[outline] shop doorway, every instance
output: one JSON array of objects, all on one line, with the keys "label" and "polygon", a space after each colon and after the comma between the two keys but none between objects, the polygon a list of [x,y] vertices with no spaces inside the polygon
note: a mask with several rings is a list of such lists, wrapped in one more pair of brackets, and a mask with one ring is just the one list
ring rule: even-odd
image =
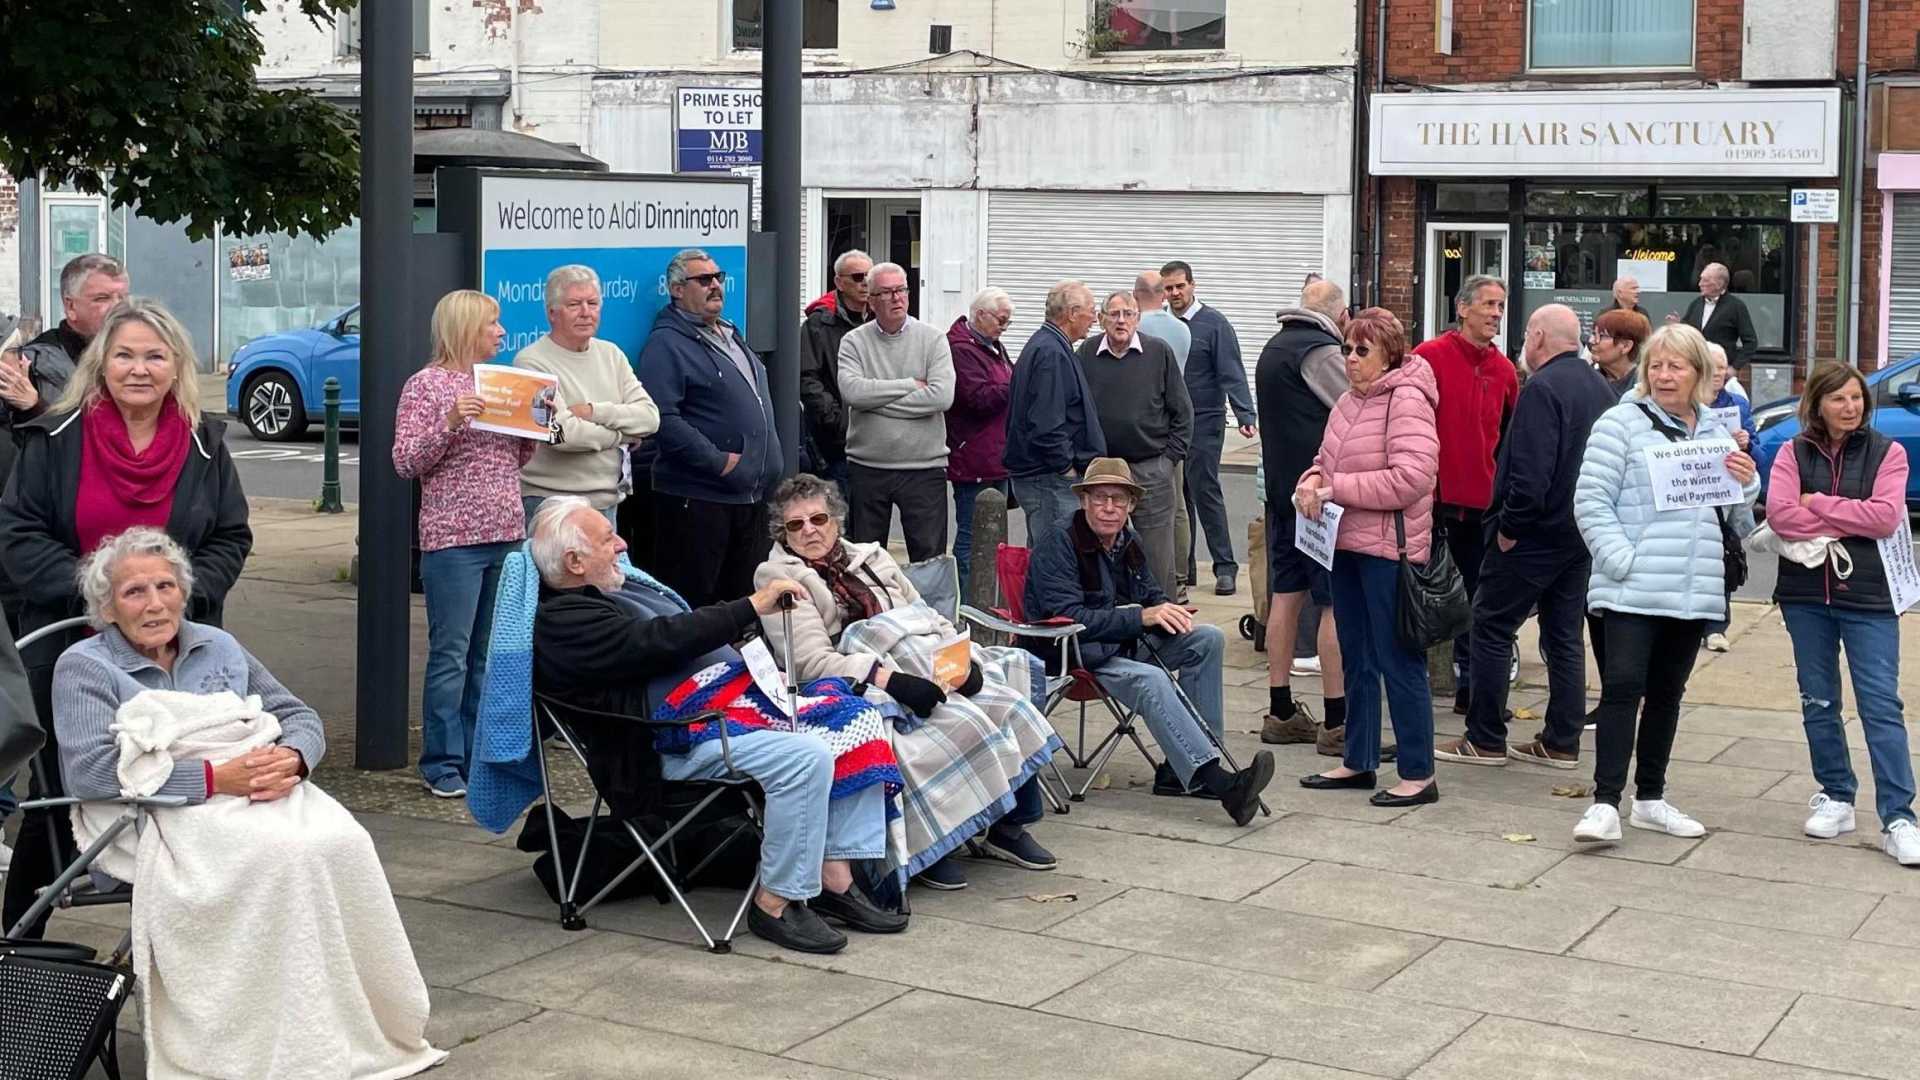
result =
[{"label": "shop doorway", "polygon": [[[1503,283],[1508,282],[1508,227],[1503,224],[1447,224],[1428,225],[1426,264],[1428,268],[1426,306],[1429,325],[1421,337],[1435,337],[1454,323],[1455,301],[1461,284],[1470,277],[1483,274],[1497,278]],[[1504,345],[1507,339],[1507,326],[1504,320],[1495,341]]]},{"label": "shop doorway", "polygon": [[918,196],[854,197],[827,196],[825,202],[821,274],[822,292],[833,288],[832,262],[840,253],[853,248],[867,251],[876,263],[894,262],[906,269],[911,314],[919,318],[921,311],[921,208]]},{"label": "shop doorway", "polygon": [[59,276],[67,261],[80,255],[108,251],[107,236],[109,218],[105,196],[60,192],[44,192],[42,199],[43,210],[41,282],[42,286],[41,311],[47,327],[60,322],[62,315]]}]

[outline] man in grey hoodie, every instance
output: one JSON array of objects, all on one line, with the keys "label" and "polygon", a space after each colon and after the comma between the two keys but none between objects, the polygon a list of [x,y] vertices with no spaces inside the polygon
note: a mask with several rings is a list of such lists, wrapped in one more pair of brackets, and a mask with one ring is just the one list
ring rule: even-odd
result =
[{"label": "man in grey hoodie", "polygon": [[894,508],[898,505],[910,561],[921,561],[945,552],[947,539],[946,468],[947,456],[945,413],[954,400],[955,372],[945,332],[910,316],[906,271],[896,263],[881,263],[868,274],[871,321],[847,332],[839,347],[837,381],[848,415],[846,446],[849,496],[848,538],[853,541],[887,543]]}]

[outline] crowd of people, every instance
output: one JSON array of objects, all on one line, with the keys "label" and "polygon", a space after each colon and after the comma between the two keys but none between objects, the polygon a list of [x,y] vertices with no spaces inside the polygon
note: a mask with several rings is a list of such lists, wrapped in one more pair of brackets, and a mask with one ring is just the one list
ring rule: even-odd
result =
[{"label": "crowd of people", "polygon": [[[907,271],[850,250],[833,261],[834,287],[803,313],[801,473],[787,477],[766,368],[723,314],[729,282],[712,258],[690,248],[665,266],[666,302],[633,355],[599,336],[602,292],[592,268],[562,265],[545,282],[549,331],[514,359],[558,381],[545,441],[485,430],[473,367],[495,360],[506,335],[494,299],[466,289],[443,296],[432,314],[430,357],[403,387],[392,464],[421,488],[418,533],[429,637],[418,775],[433,797],[468,796],[497,626],[531,633],[530,687],[597,717],[641,718],[590,738],[590,772],[617,814],[644,812],[654,785],[744,772],[765,794],[764,835],[748,930],[787,949],[834,953],[856,932],[903,932],[907,907],[863,868],[940,891],[967,887],[966,852],[1039,873],[1061,865],[1037,834],[1059,738],[1045,715],[1050,677],[1069,675],[1139,718],[1159,749],[1152,793],[1214,801],[1237,826],[1252,821],[1277,767],[1271,750],[1238,765],[1227,750],[1223,634],[1186,603],[1204,541],[1219,596],[1239,589],[1219,470],[1229,423],[1260,444],[1269,584],[1267,744],[1310,743],[1339,764],[1298,778],[1312,791],[1361,790],[1387,808],[1438,802],[1438,766],[1580,768],[1583,728],[1594,728],[1593,801],[1573,831],[1579,842],[1619,842],[1629,764],[1635,765],[1627,825],[1687,838],[1705,828],[1670,800],[1665,775],[1697,651],[1727,649],[1729,603],[1751,550],[1780,558],[1776,595],[1792,640],[1815,779],[1805,832],[1826,839],[1854,829],[1856,786],[1838,710],[1843,648],[1859,701],[1887,854],[1920,866],[1911,765],[1897,684],[1898,618],[1877,544],[1904,525],[1906,457],[1871,426],[1872,399],[1859,372],[1830,364],[1811,373],[1800,406],[1801,434],[1773,460],[1764,528],[1756,529],[1752,412],[1729,367],[1743,360],[1738,300],[1717,292],[1656,331],[1625,287],[1591,328],[1560,304],[1531,312],[1517,365],[1496,344],[1507,316],[1505,283],[1475,276],[1458,288],[1455,328],[1417,345],[1386,309],[1351,310],[1337,284],[1311,279],[1258,357],[1256,414],[1233,325],[1198,298],[1194,267],[1175,260],[1103,295],[1071,279],[1046,292],[1043,323],[1015,354],[1004,339],[1016,298],[986,287],[945,331],[910,315]],[[162,691],[259,698],[271,735],[228,713],[172,722],[240,725],[235,745],[179,752],[152,789],[185,798],[182,814],[303,799],[302,822],[333,806],[308,780],[326,745],[315,716],[219,625],[253,540],[221,422],[202,414],[188,334],[159,303],[133,297],[117,262],[86,255],[62,273],[63,322],[0,365],[0,400],[17,454],[0,508],[6,615],[14,637],[83,614],[100,632],[48,636],[21,659],[47,738],[41,770],[51,790],[106,797],[129,784],[116,718]],[[1011,611],[1079,629],[947,656],[961,633],[912,570],[952,550],[962,579],[972,571],[976,499],[991,488],[1022,512],[1031,560]],[[1470,628],[1450,641],[1465,735],[1436,742],[1426,650],[1407,628],[1408,570],[1444,565],[1471,609]],[[434,1058],[410,968],[365,989],[373,1010],[336,1009],[341,1039],[377,1048],[402,1070]],[[349,875],[281,947],[351,954],[392,940],[391,899]],[[4,904],[11,925],[74,849],[66,816],[34,812],[24,822]],[[1739,495],[1730,505],[1677,504],[1656,488],[1651,452],[1702,440]],[[348,861],[372,858],[351,818],[293,837],[285,819],[256,815],[237,843]],[[1510,740],[1516,634],[1536,619],[1550,695],[1540,731]],[[1310,609],[1324,717],[1294,696],[1290,660]],[[194,1015],[158,1013],[168,1052],[195,1054]],[[770,690],[754,671],[754,650],[783,659],[798,695]],[[1306,531],[1335,513],[1329,560],[1309,552]],[[1585,646],[1602,672],[1599,706],[1586,710]],[[346,933],[327,912],[370,912],[367,933]],[[910,566],[888,552],[896,514]],[[156,927],[151,956],[178,946]]]}]

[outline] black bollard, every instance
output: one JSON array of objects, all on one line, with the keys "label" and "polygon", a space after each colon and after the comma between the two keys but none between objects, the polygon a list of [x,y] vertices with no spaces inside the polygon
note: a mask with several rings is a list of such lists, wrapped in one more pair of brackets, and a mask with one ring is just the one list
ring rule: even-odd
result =
[{"label": "black bollard", "polygon": [[339,380],[330,375],[323,383],[323,396],[325,413],[323,455],[323,476],[320,495],[314,506],[316,513],[344,513],[339,472],[339,437],[341,390]]}]

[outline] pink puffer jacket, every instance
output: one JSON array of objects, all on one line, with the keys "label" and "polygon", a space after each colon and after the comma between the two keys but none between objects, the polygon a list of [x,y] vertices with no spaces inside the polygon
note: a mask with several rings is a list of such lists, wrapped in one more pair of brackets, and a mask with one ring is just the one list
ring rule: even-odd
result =
[{"label": "pink puffer jacket", "polygon": [[1393,511],[1404,511],[1408,558],[1425,564],[1431,547],[1433,495],[1437,476],[1439,449],[1435,415],[1438,392],[1433,370],[1423,358],[1409,353],[1400,367],[1384,374],[1364,395],[1350,390],[1335,403],[1315,463],[1301,479],[1300,488],[1331,489],[1326,498],[1344,508],[1335,548],[1397,561],[1398,555]]}]

